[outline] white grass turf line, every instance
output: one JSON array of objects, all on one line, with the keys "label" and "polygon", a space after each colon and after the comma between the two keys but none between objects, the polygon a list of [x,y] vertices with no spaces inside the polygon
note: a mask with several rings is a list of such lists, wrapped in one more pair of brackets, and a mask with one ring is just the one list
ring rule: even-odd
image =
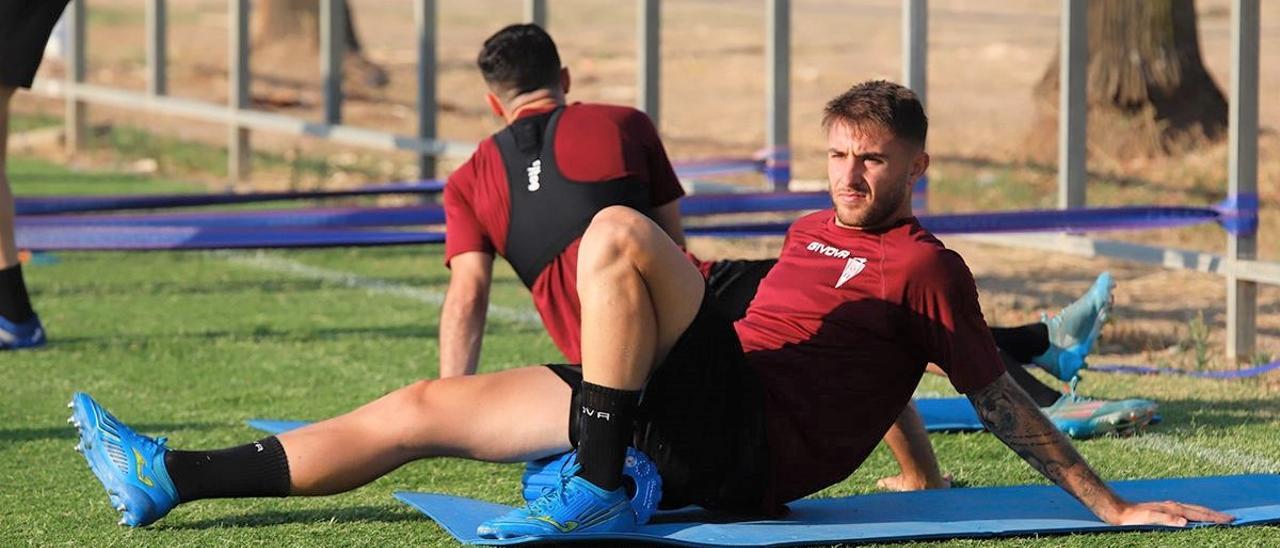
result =
[{"label": "white grass turf line", "polygon": [[1239,450],[1222,448],[1209,448],[1168,435],[1149,433],[1132,438],[1133,445],[1174,456],[1194,458],[1239,472],[1266,473],[1280,473],[1280,462],[1262,456]]},{"label": "white grass turf line", "polygon": [[[442,306],[445,296],[444,292],[415,287],[362,276],[353,273],[312,266],[279,257],[272,256],[261,251],[252,253],[241,252],[219,251],[213,253],[236,265],[283,274],[299,278],[321,281],[332,284],[366,291],[373,294],[386,295],[413,300],[436,306]],[[513,308],[491,303],[488,308],[488,317],[499,320],[514,323],[541,326],[541,319],[535,311],[527,309]]]}]

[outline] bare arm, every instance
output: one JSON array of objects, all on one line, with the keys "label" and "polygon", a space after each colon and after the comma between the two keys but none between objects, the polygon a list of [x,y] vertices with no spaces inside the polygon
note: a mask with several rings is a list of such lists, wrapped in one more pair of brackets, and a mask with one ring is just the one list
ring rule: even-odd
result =
[{"label": "bare arm", "polygon": [[473,374],[477,368],[481,349],[492,275],[493,255],[481,252],[466,252],[453,257],[450,261],[450,280],[439,322],[440,376],[444,378]]},{"label": "bare arm", "polygon": [[653,209],[653,219],[670,237],[674,242],[682,248],[686,246],[685,238],[682,225],[682,219],[679,208],[679,201],[678,199]]},{"label": "bare arm", "polygon": [[1199,506],[1170,502],[1132,504],[1123,500],[1102,481],[1063,435],[1043,414],[1030,398],[1006,373],[987,386],[968,395],[981,420],[991,432],[1035,469],[1076,498],[1102,520],[1115,525],[1149,524],[1183,526],[1189,521],[1230,522],[1231,516]]}]

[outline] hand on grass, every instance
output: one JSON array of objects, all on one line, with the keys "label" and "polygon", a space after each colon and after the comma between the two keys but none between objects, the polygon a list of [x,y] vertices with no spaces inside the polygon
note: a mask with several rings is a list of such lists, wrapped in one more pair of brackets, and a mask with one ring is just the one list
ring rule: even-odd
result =
[{"label": "hand on grass", "polygon": [[1115,525],[1159,525],[1177,527],[1184,527],[1190,522],[1202,522],[1222,524],[1235,520],[1233,516],[1201,506],[1170,501],[1152,502],[1130,504],[1123,508],[1114,519],[1106,520]]}]

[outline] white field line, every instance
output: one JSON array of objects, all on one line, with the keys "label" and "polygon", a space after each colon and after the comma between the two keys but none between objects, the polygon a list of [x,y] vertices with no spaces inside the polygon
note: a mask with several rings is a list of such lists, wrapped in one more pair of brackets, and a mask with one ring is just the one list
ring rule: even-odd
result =
[{"label": "white field line", "polygon": [[[352,273],[312,266],[279,257],[275,257],[259,251],[253,253],[220,251],[215,254],[236,265],[283,274],[299,278],[321,281],[332,284],[366,291],[373,294],[386,295],[412,300],[436,306],[442,306],[445,296],[443,292],[415,287],[362,276]],[[490,303],[487,314],[491,318],[508,322],[541,326],[541,319],[535,311],[498,305]]]},{"label": "white field line", "polygon": [[1173,456],[1194,458],[1240,472],[1269,473],[1280,473],[1280,462],[1241,450],[1208,448],[1189,441],[1183,440],[1169,435],[1149,433],[1131,438],[1132,444],[1139,447],[1153,450]]}]

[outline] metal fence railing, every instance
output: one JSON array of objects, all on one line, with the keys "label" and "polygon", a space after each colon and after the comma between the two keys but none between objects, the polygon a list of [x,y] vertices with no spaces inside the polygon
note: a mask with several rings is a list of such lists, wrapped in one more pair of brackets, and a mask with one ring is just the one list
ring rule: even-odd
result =
[{"label": "metal fence railing", "polygon": [[[251,110],[249,90],[248,0],[229,0],[229,101],[223,105],[169,96],[166,78],[166,0],[147,0],[147,91],[135,92],[85,83],[85,0],[73,0],[69,9],[70,39],[66,82],[41,82],[36,90],[66,98],[66,143],[72,153],[84,145],[86,106],[92,104],[150,111],[224,124],[228,127],[229,176],[236,180],[248,174],[252,131],[265,131],[322,138],[335,143],[391,151],[409,151],[420,156],[419,171],[423,179],[436,175],[435,158],[470,154],[474,144],[441,139],[437,133],[437,0],[412,0],[417,41],[417,132],[411,136],[345,125],[342,118],[342,42],[340,34],[346,14],[342,0],[321,0],[321,63],[324,105],[322,122]],[[1257,282],[1280,285],[1280,264],[1256,261],[1257,236],[1252,232],[1230,232],[1223,256],[1066,235],[984,236],[983,240],[1090,256],[1115,257],[1219,274],[1227,281],[1227,356],[1235,358],[1254,354]],[[1235,198],[1257,195],[1259,31],[1259,0],[1232,0],[1232,72],[1230,88],[1229,167],[1228,196]],[[1087,64],[1087,0],[1061,0],[1061,66],[1059,144],[1059,207],[1082,207],[1086,204],[1085,135],[1085,68]],[[766,171],[776,189],[786,189],[790,178],[789,155],[791,0],[764,0],[766,41],[765,67]],[[637,105],[660,123],[660,0],[633,0],[637,6]],[[926,99],[928,0],[903,0],[903,82]],[[545,0],[524,0],[525,19],[546,26],[548,5]]]}]

